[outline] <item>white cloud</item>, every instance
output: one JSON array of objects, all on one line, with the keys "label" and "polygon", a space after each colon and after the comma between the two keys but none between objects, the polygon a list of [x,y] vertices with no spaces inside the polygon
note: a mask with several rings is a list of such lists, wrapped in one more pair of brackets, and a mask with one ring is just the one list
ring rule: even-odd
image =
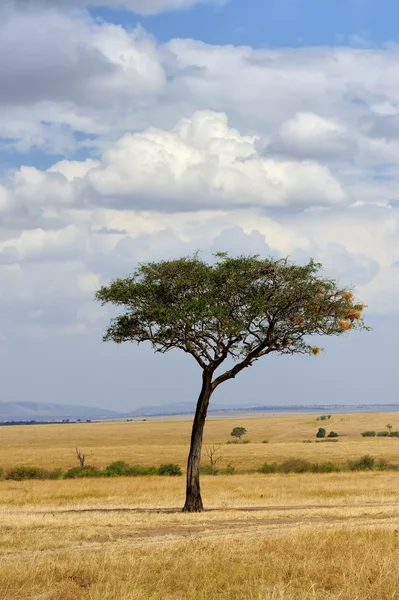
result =
[{"label": "white cloud", "polygon": [[310,157],[318,159],[337,158],[344,159],[350,153],[356,152],[356,145],[345,127],[336,120],[332,120],[321,117],[313,113],[305,112],[301,112],[296,114],[293,118],[288,120],[283,123],[274,139],[272,139],[269,149],[301,157]]},{"label": "white cloud", "polygon": [[154,206],[166,210],[172,210],[176,206],[187,209],[224,205],[277,207],[295,205],[303,206],[340,204],[347,198],[339,183],[326,167],[312,161],[301,161],[279,160],[260,155],[256,148],[256,138],[242,135],[237,130],[230,128],[226,114],[202,111],[180,121],[172,131],[150,129],[140,133],[126,135],[105,153],[103,165],[90,170],[87,177],[96,194],[108,197],[111,203],[122,197],[122,205],[142,208]]},{"label": "white cloud", "polygon": [[[92,293],[101,282],[131,272],[138,261],[177,256],[202,248],[207,256],[216,250],[270,253],[302,260],[311,255],[324,263],[328,272],[342,281],[355,284],[370,306],[370,312],[397,311],[397,268],[391,266],[399,260],[399,210],[395,204],[399,180],[399,140],[396,131],[399,112],[398,48],[365,50],[345,48],[257,50],[248,47],[214,46],[191,40],[175,40],[161,45],[141,30],[128,31],[119,26],[93,22],[86,12],[11,11],[0,24],[0,133],[15,150],[35,148],[61,155],[48,170],[23,165],[1,177],[0,188],[0,328],[8,337],[16,331],[86,333],[102,319],[104,312],[93,308]],[[68,159],[78,146],[89,149],[94,157],[84,160]],[[166,3],[136,3],[135,10],[167,9]]]}]

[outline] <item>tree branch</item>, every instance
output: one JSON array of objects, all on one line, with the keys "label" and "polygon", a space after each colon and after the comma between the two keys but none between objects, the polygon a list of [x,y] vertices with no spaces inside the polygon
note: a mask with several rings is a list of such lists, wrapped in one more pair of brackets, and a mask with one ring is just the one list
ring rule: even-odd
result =
[{"label": "tree branch", "polygon": [[246,358],[236,365],[231,369],[226,371],[212,382],[212,392],[222,383],[230,379],[235,378],[236,375],[244,369],[251,365],[259,357],[269,353],[273,350],[270,347],[270,346],[275,324],[271,323],[267,332],[266,339],[247,355]]}]

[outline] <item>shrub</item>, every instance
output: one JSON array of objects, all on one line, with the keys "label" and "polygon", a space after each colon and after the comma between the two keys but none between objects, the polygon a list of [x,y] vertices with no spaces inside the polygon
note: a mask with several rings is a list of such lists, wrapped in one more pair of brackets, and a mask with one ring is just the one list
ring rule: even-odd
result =
[{"label": "shrub", "polygon": [[369,455],[365,455],[356,461],[348,461],[348,465],[350,469],[350,470],[354,471],[361,470],[373,470],[375,467],[375,458]]},{"label": "shrub", "polygon": [[181,476],[182,472],[180,466],[175,464],[164,464],[160,466],[158,470],[158,474],[162,476]]},{"label": "shrub", "polygon": [[84,478],[95,478],[102,477],[105,473],[96,467],[90,466],[86,466],[84,467],[75,467],[70,469],[65,473],[64,477],[65,479]]},{"label": "shrub", "polygon": [[393,431],[390,433],[390,437],[399,437],[399,431]]},{"label": "shrub", "polygon": [[375,437],[376,435],[376,431],[366,431],[360,434],[362,435],[360,436],[365,437]]},{"label": "shrub", "polygon": [[311,470],[314,473],[324,473],[339,472],[342,470],[340,466],[332,462],[326,462],[322,463],[316,463],[312,465]]},{"label": "shrub", "polygon": [[48,472],[48,477],[46,477],[50,480],[58,480],[63,478],[64,476],[62,469],[58,468],[56,469]]},{"label": "shrub", "polygon": [[130,465],[123,461],[115,461],[106,467],[106,468],[102,473],[102,475],[107,477],[130,476],[134,476],[157,475],[159,470],[154,467],[149,467],[137,465]]},{"label": "shrub", "polygon": [[221,473],[227,475],[231,475],[235,474],[235,467],[229,463],[225,468],[221,470]]},{"label": "shrub", "polygon": [[312,440],[303,440],[303,443],[312,443]]},{"label": "shrub", "polygon": [[284,473],[303,473],[311,471],[311,466],[312,466],[310,462],[304,459],[297,458],[293,458],[283,462],[278,467],[278,471]]},{"label": "shrub", "polygon": [[262,443],[264,444],[268,444],[269,442],[269,440],[263,440]]},{"label": "shrub", "polygon": [[385,459],[380,459],[376,464],[376,468],[381,471],[382,471],[386,470],[390,468],[390,466],[387,460]]},{"label": "shrub", "polygon": [[145,476],[156,475],[160,474],[158,469],[157,468],[152,466],[150,467],[143,466],[139,465],[130,465],[126,473],[126,476]]},{"label": "shrub", "polygon": [[104,471],[103,474],[106,476],[125,476],[127,475],[130,468],[130,467],[126,462],[122,461],[115,461],[107,466]]},{"label": "shrub", "polygon": [[335,438],[339,437],[339,434],[333,431],[331,431],[328,435],[327,437],[330,438]]},{"label": "shrub", "polygon": [[325,438],[326,436],[326,430],[323,428],[319,428],[317,434],[316,432],[316,437],[319,438]]},{"label": "shrub", "polygon": [[233,440],[229,440],[225,443],[228,444],[238,444],[240,443],[239,440],[235,439]]},{"label": "shrub", "polygon": [[208,475],[216,475],[219,471],[220,470],[216,467],[209,464],[207,465],[201,466],[200,471],[201,474]]},{"label": "shrub", "polygon": [[258,472],[267,474],[270,473],[276,473],[278,469],[278,467],[277,463],[264,463],[258,470]]},{"label": "shrub", "polygon": [[17,481],[37,479],[41,480],[50,479],[60,479],[62,475],[62,471],[59,469],[52,471],[47,471],[41,468],[26,466],[28,467],[22,466],[7,471],[5,478],[7,480],[12,480]]},{"label": "shrub", "polygon": [[377,435],[379,437],[389,437],[389,435],[390,435],[388,431],[380,431],[382,432],[378,432]]},{"label": "shrub", "polygon": [[325,439],[321,439],[315,440],[315,443],[335,443],[339,441],[337,438],[327,438]]},{"label": "shrub", "polygon": [[247,444],[251,443],[250,440],[246,439],[247,440],[243,440],[242,443],[243,444]]}]

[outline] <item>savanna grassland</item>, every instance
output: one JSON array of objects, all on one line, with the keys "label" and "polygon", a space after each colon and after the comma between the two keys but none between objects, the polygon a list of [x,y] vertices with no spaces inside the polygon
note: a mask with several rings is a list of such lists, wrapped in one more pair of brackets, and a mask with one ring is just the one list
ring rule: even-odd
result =
[{"label": "savanna grassland", "polygon": [[[204,444],[222,444],[220,466],[234,465],[237,475],[201,476],[205,513],[184,515],[179,511],[184,501],[184,478],[152,476],[50,481],[0,481],[0,600],[290,600],[303,599],[380,600],[399,598],[399,472],[388,471],[262,475],[253,471],[264,463],[301,457],[316,463],[329,460],[339,463],[368,454],[399,464],[399,438],[361,438],[360,433],[365,430],[383,431],[388,423],[399,430],[399,414],[333,415],[330,421],[318,422],[313,415],[208,419]],[[7,468],[24,465],[66,469],[76,465],[75,446],[88,454],[88,462],[101,468],[116,459],[147,466],[173,462],[184,469],[190,433],[190,420],[170,420],[127,423],[100,423],[0,428],[1,466]],[[337,443],[315,443],[315,434],[320,425],[341,435]],[[226,444],[235,425],[245,426],[250,444]]]}]

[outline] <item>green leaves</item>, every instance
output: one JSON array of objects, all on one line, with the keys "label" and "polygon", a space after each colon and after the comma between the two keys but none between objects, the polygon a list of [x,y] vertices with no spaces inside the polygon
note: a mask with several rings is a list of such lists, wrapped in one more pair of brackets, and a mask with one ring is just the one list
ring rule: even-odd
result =
[{"label": "green leaves", "polygon": [[307,264],[298,266],[285,259],[263,259],[258,256],[231,257],[224,253],[217,253],[215,263],[209,264],[199,258],[198,254],[170,261],[153,262],[140,265],[134,274],[124,279],[117,279],[97,292],[96,299],[103,304],[110,303],[123,308],[123,312],[112,321],[103,339],[118,343],[129,341],[138,343],[149,341],[157,352],[165,352],[177,348],[193,355],[202,368],[214,370],[229,356],[247,366],[269,352],[318,354],[307,338],[312,335],[340,335],[353,329],[365,329],[362,317],[363,305],[355,302],[352,292],[339,288],[335,281],[321,277],[321,265],[311,260]]}]

